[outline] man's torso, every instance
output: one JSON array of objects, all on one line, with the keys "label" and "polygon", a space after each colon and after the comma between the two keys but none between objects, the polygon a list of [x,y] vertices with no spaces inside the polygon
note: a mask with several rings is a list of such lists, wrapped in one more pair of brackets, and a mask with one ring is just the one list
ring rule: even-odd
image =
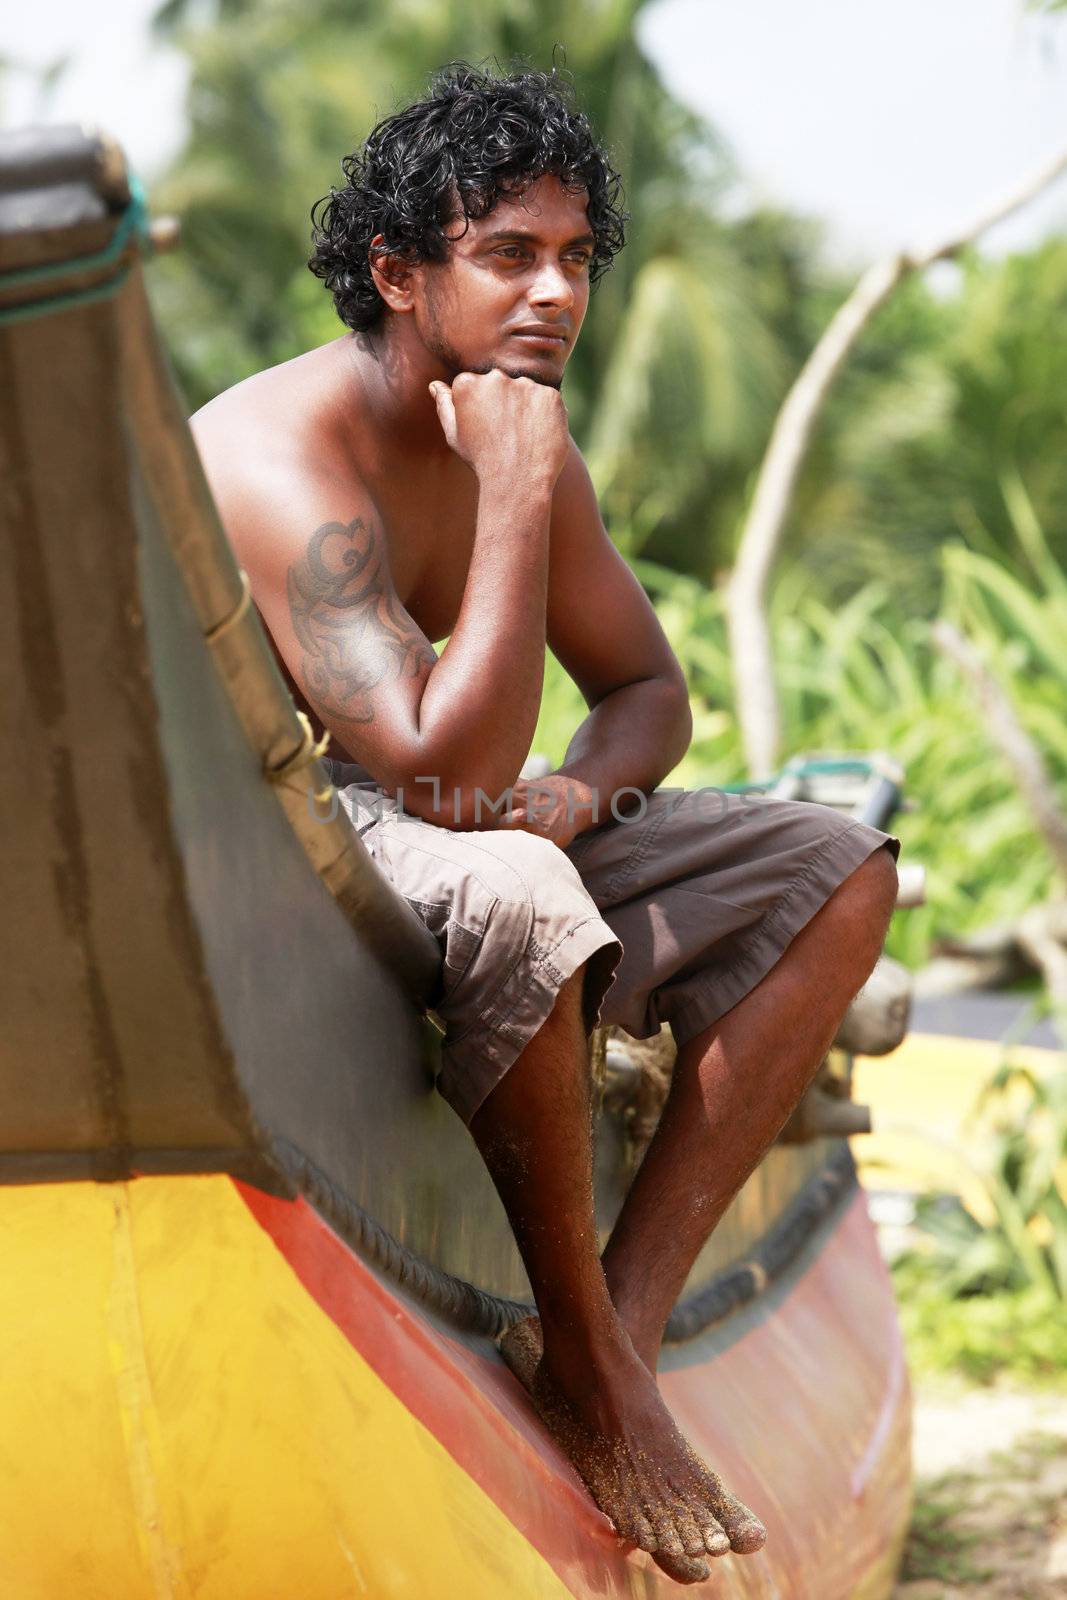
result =
[{"label": "man's torso", "polygon": [[[286,665],[269,623],[272,601],[278,606],[293,549],[287,536],[285,553],[269,517],[244,515],[239,486],[260,471],[293,516],[305,502],[307,541],[324,520],[348,522],[356,508],[371,507],[398,600],[434,646],[451,634],[461,606],[473,548],[478,496],[476,477],[459,457],[422,452],[397,429],[384,440],[355,381],[346,391],[345,415],[339,420],[334,403],[340,340],[263,372],[225,392],[193,419],[194,430],[220,514],[240,564],[247,570],[280,668],[299,708],[311,710]],[[334,754],[357,760],[334,739]]]}]

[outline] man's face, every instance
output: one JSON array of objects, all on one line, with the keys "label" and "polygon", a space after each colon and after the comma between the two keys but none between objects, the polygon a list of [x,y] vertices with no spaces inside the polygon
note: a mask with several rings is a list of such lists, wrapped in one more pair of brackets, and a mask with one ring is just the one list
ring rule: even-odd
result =
[{"label": "man's face", "polygon": [[520,198],[502,199],[486,217],[452,226],[453,241],[447,261],[421,263],[416,272],[414,315],[425,348],[444,365],[450,378],[460,371],[481,372],[499,369],[511,376],[525,376],[558,388],[586,312],[589,294],[589,268],[594,242],[587,215],[585,191],[568,192],[556,177],[546,176],[534,182]]}]

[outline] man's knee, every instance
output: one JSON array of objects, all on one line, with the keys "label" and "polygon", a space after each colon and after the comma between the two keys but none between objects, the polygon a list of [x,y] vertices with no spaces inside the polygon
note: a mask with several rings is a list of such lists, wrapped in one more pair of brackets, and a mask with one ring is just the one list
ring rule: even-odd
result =
[{"label": "man's knee", "polygon": [[896,901],[898,882],[896,863],[888,847],[883,846],[872,853],[841,885],[835,897],[850,914],[856,937],[857,957],[869,945],[873,950],[870,965],[880,952]]},{"label": "man's knee", "polygon": [[896,862],[888,846],[882,846],[871,854],[852,876],[857,882],[857,886],[872,914],[888,920],[895,905],[898,889],[898,874]]}]

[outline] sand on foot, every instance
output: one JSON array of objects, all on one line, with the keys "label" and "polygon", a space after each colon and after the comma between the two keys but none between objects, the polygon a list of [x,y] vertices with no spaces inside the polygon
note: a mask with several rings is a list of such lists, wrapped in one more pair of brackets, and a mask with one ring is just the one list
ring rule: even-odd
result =
[{"label": "sand on foot", "polygon": [[524,1387],[545,1426],[573,1464],[599,1508],[606,1514],[619,1535],[646,1551],[667,1574],[682,1584],[696,1583],[710,1576],[706,1556],[756,1552],[765,1544],[766,1532],[754,1514],[730,1493],[681,1436],[655,1392],[655,1400],[664,1415],[656,1420],[659,1448],[653,1453],[620,1433],[613,1436],[588,1424],[561,1392],[545,1369],[540,1322],[532,1316],[511,1327],[498,1342],[504,1360]]}]

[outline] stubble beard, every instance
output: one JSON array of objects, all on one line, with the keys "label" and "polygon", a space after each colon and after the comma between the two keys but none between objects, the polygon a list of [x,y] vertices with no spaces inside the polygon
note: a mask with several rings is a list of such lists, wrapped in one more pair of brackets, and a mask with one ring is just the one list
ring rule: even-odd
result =
[{"label": "stubble beard", "polygon": [[436,302],[427,296],[428,332],[424,342],[427,350],[446,370],[449,384],[462,372],[482,375],[498,369],[513,378],[524,377],[559,391],[562,385],[562,375],[554,377],[537,370],[503,363],[493,359],[471,360],[462,357],[444,336]]}]

